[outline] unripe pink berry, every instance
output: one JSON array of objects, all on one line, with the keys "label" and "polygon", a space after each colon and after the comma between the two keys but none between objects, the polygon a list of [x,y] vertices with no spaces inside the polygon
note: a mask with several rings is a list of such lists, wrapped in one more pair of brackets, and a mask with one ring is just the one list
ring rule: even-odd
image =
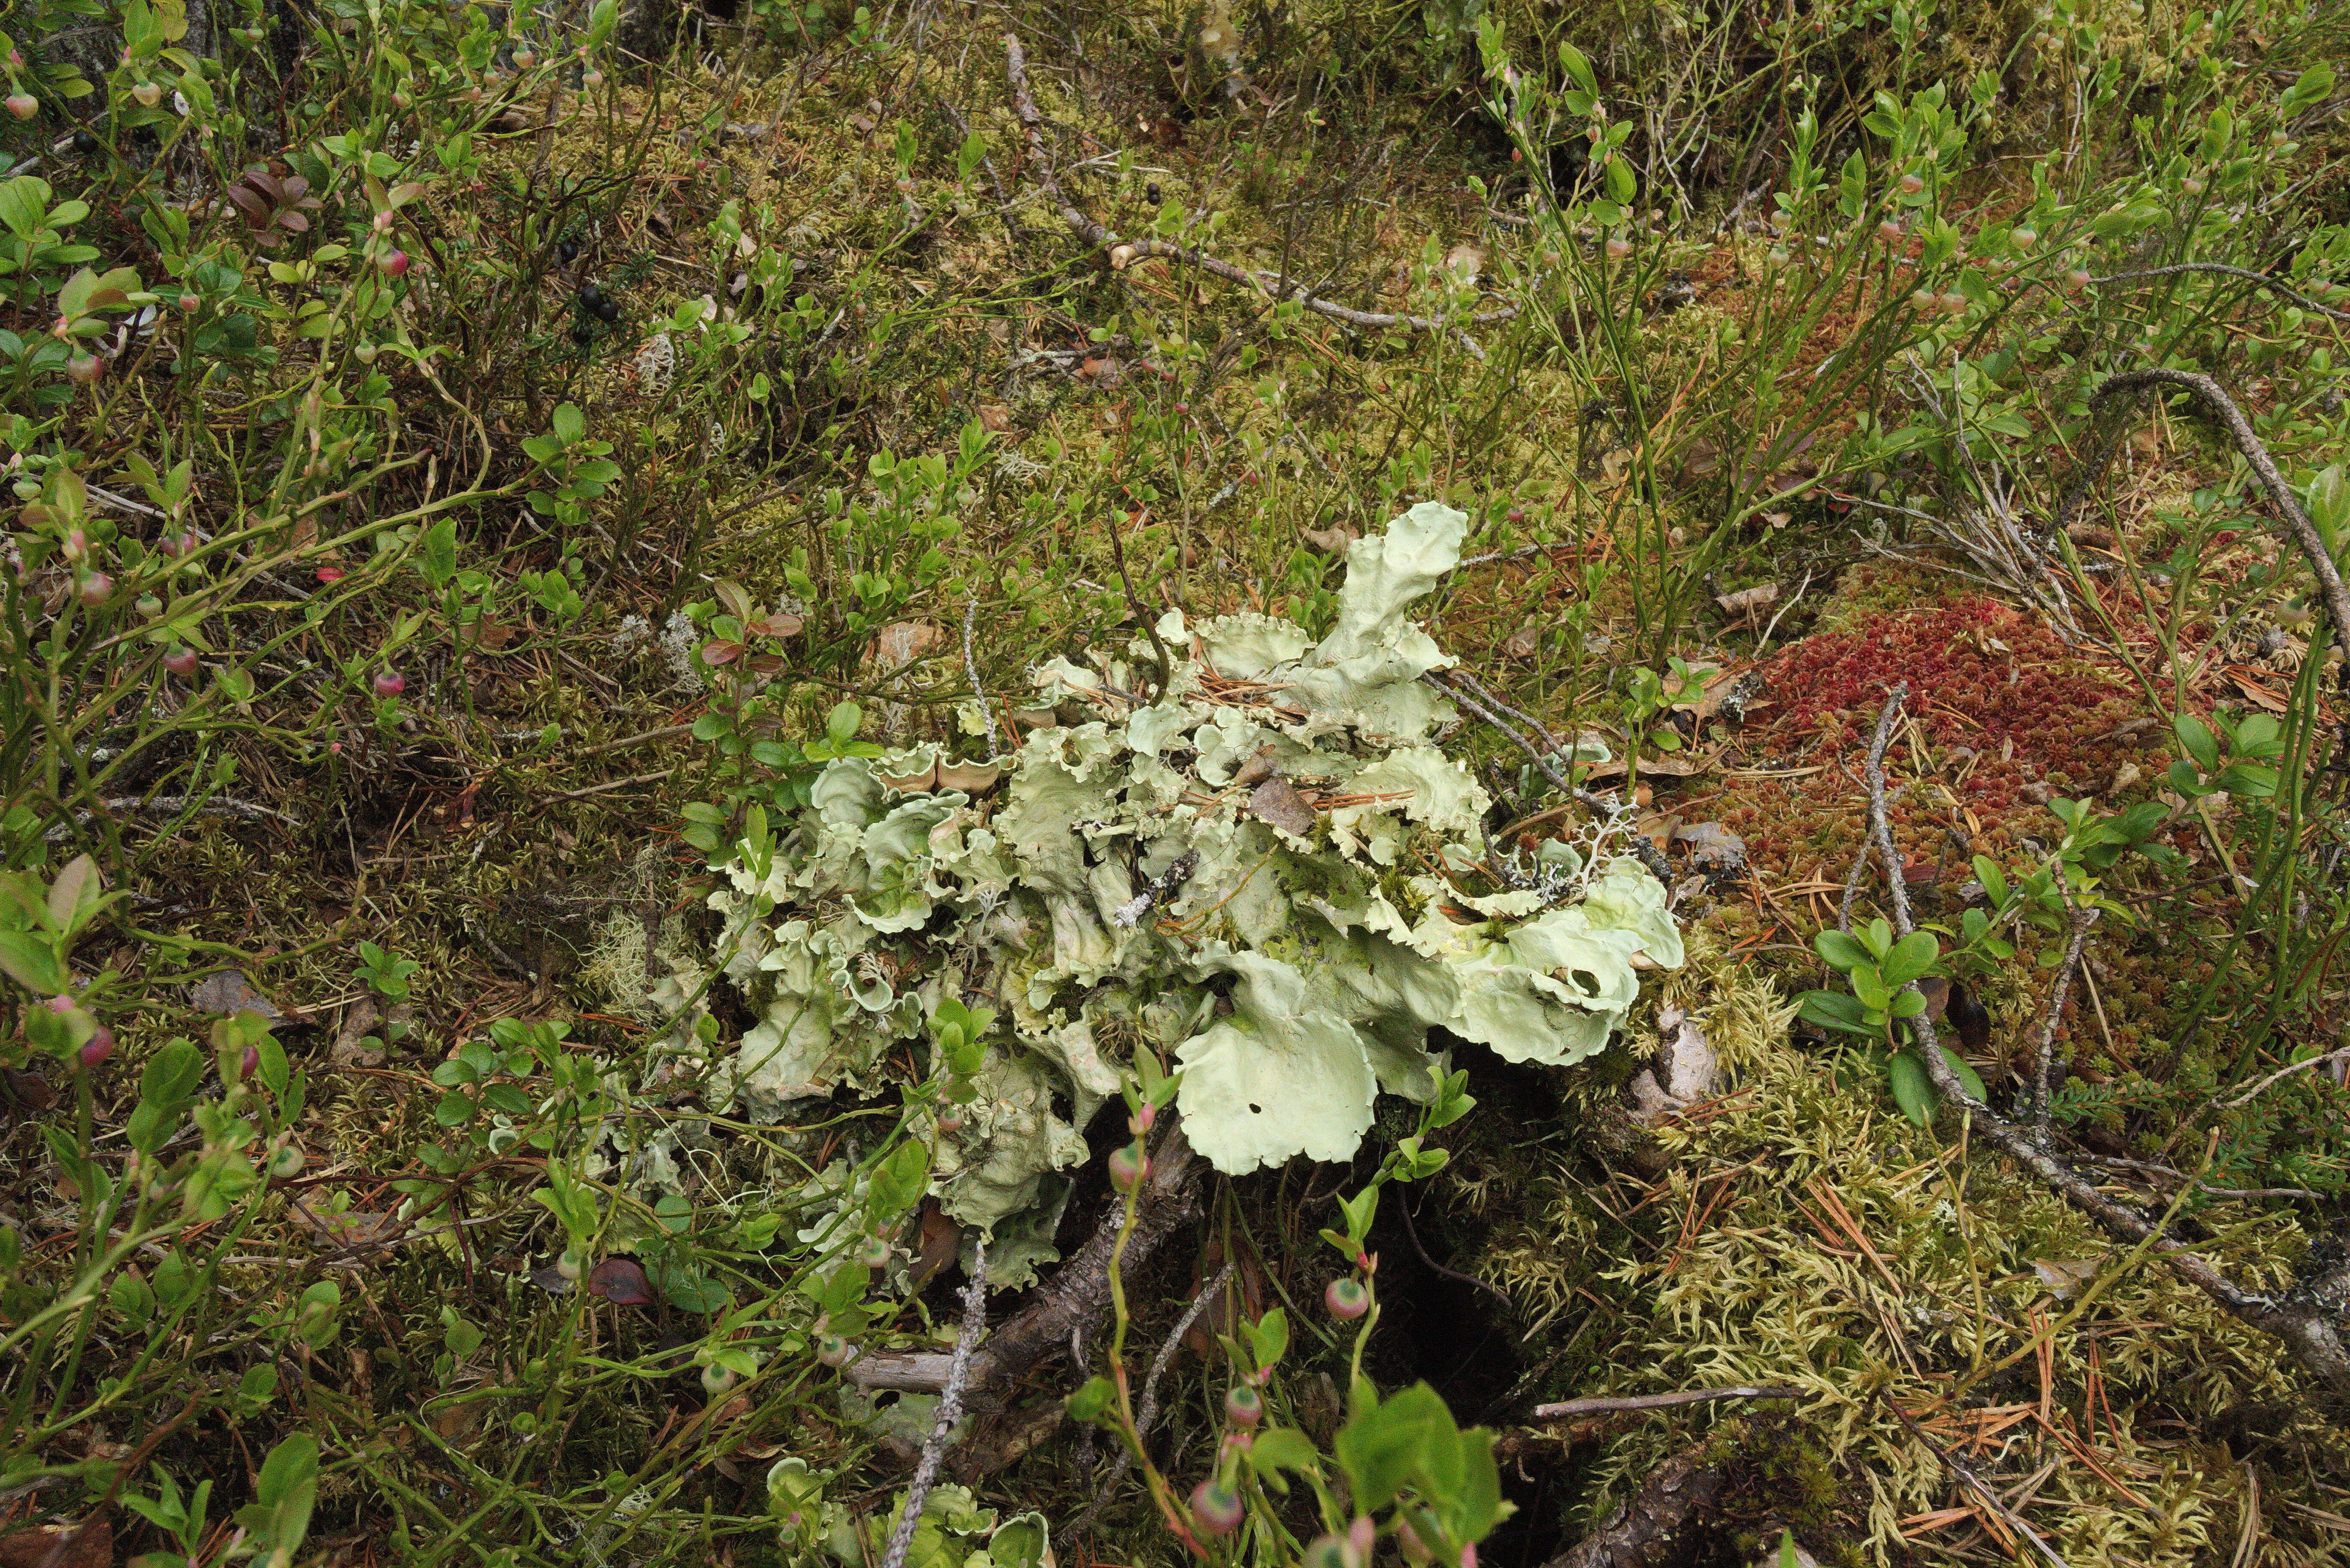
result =
[{"label": "unripe pink berry", "polygon": [[201,307],[202,300],[196,294],[187,293],[179,296],[178,305],[182,312],[192,314]]},{"label": "unripe pink berry", "polygon": [[112,1054],[115,1047],[115,1038],[109,1028],[101,1023],[80,1048],[78,1057],[81,1066],[87,1070],[99,1065]]},{"label": "unripe pink berry", "polygon": [[257,1045],[248,1045],[244,1050],[241,1059],[239,1075],[241,1078],[248,1078],[254,1075],[257,1071],[260,1060]]},{"label": "unripe pink berry", "polygon": [[80,601],[85,607],[95,608],[104,605],[110,597],[114,586],[109,576],[101,572],[91,572],[80,579],[77,591]]},{"label": "unripe pink berry", "polygon": [[31,118],[38,109],[38,102],[32,95],[20,91],[8,96],[5,101],[7,109],[16,118],[23,119]]},{"label": "unripe pink berry", "polygon": [[68,378],[78,384],[85,386],[94,384],[100,379],[105,362],[94,354],[83,354],[68,358],[65,368]]},{"label": "unripe pink berry", "polygon": [[152,108],[160,101],[161,88],[153,82],[141,82],[132,86],[131,96],[143,107]]},{"label": "unripe pink berry", "polygon": [[1263,1413],[1263,1401],[1257,1389],[1245,1384],[1239,1384],[1229,1388],[1223,1405],[1228,1422],[1237,1428],[1253,1428],[1261,1420]]},{"label": "unripe pink berry", "polygon": [[372,688],[377,697],[388,699],[399,696],[404,690],[404,677],[395,670],[386,670],[379,672],[373,679]]},{"label": "unripe pink berry", "polygon": [[1326,1307],[1333,1316],[1343,1321],[1349,1321],[1361,1317],[1367,1310],[1370,1303],[1369,1292],[1361,1282],[1349,1276],[1343,1276],[1332,1281],[1326,1290],[1325,1302]]},{"label": "unripe pink berry", "polygon": [[843,1336],[832,1334],[826,1334],[818,1336],[816,1343],[816,1359],[826,1366],[837,1369],[847,1364],[856,1355],[856,1347]]},{"label": "unripe pink berry", "polygon": [[410,259],[404,251],[394,248],[381,254],[378,258],[377,264],[380,271],[387,276],[397,277],[406,275],[411,266]]},{"label": "unripe pink berry", "polygon": [[1925,182],[1922,177],[1913,172],[1908,172],[1899,176],[1898,186],[1904,194],[1916,194],[1923,190]]},{"label": "unripe pink berry", "polygon": [[1213,1479],[1201,1482],[1191,1496],[1191,1511],[1194,1526],[1200,1533],[1215,1538],[1224,1537],[1237,1529],[1244,1516],[1244,1507],[1237,1490]]},{"label": "unripe pink berry", "polygon": [[2035,230],[2028,227],[2013,230],[2011,235],[2012,243],[2018,248],[2028,248],[2034,244],[2039,237]]},{"label": "unripe pink berry", "polygon": [[1325,1534],[1316,1538],[1306,1547],[1301,1560],[1303,1568],[1362,1568],[1362,1559],[1354,1552],[1347,1539],[1335,1535]]},{"label": "unripe pink berry", "polygon": [[868,1268],[880,1268],[888,1266],[892,1254],[890,1244],[881,1236],[868,1237],[860,1246],[858,1255],[858,1262]]},{"label": "unripe pink berry", "polygon": [[1619,236],[1609,236],[1605,244],[1606,254],[1611,259],[1622,259],[1630,254],[1632,247],[1630,242]]},{"label": "unripe pink berry", "polygon": [[1113,1188],[1120,1193],[1133,1192],[1148,1176],[1149,1159],[1136,1145],[1128,1145],[1112,1151],[1107,1161],[1108,1173]]},{"label": "unripe pink berry", "polygon": [[2092,281],[2092,275],[2086,269],[2075,268],[2067,271],[2064,277],[2069,290],[2076,291],[2088,286]]},{"label": "unripe pink berry", "polygon": [[1887,219],[1881,222],[1877,226],[1877,232],[1879,239],[1887,244],[1898,243],[1903,236],[1904,231],[1902,226],[1898,221]]},{"label": "unripe pink berry", "polygon": [[195,650],[184,645],[174,645],[162,655],[162,664],[172,674],[184,678],[194,675],[200,667],[200,659]]}]

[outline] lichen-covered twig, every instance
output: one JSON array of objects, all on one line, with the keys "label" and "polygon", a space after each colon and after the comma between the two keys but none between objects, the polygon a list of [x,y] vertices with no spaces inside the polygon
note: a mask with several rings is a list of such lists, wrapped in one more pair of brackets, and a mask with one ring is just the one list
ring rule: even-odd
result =
[{"label": "lichen-covered twig", "polygon": [[963,1316],[947,1381],[938,1404],[934,1428],[922,1448],[908,1496],[884,1555],[880,1568],[904,1568],[927,1497],[936,1480],[953,1428],[961,1416],[961,1401],[974,1348],[985,1324],[985,1237],[976,1240],[973,1267],[965,1291]]},{"label": "lichen-covered twig", "polygon": [[[1015,35],[1005,35],[1008,76],[1017,113],[1025,132],[1039,183],[1071,232],[1088,244],[1113,254],[1113,265],[1121,267],[1148,257],[1166,257],[1252,288],[1274,300],[1294,299],[1305,309],[1332,320],[1364,328],[1405,327],[1419,331],[1453,334],[1473,357],[1482,361],[1485,353],[1461,324],[1412,315],[1365,312],[1346,307],[1300,290],[1284,275],[1274,279],[1237,267],[1193,248],[1149,238],[1125,239],[1085,215],[1062,192],[1042,135],[1043,118],[1029,89],[1024,54]],[[1509,321],[1520,313],[1515,306],[1470,316],[1468,325],[1485,325]]]},{"label": "lichen-covered twig", "polygon": [[[2043,1147],[2054,1148],[2054,1135],[2050,1106],[2050,1085],[2054,1038],[2073,980],[2081,966],[2086,940],[2103,913],[2096,908],[2074,904],[2068,893],[2063,894],[2070,914],[2070,932],[2067,946],[2051,992],[2033,1054],[2033,1073],[2030,1120],[2031,1130]],[[2063,878],[2061,867],[2056,870],[2055,879],[2062,892]]]},{"label": "lichen-covered twig", "polygon": [[2350,321],[2350,314],[2309,296],[2267,274],[2219,263],[2187,262],[2114,274],[2089,279],[2092,286],[2148,278],[2201,273],[2225,275],[2253,282],[2303,306],[2338,320]]},{"label": "lichen-covered twig", "polygon": [[978,604],[975,592],[968,601],[962,629],[962,648],[967,674],[974,698],[986,716],[985,734],[988,762],[994,763],[999,757],[995,720],[988,705],[988,698],[978,671],[974,653],[973,638]]},{"label": "lichen-covered twig", "polygon": [[[1236,1271],[1236,1262],[1228,1262],[1216,1276],[1202,1287],[1163,1341],[1146,1378],[1141,1404],[1137,1415],[1136,1435],[1138,1441],[1148,1437],[1159,1416],[1157,1387],[1176,1350],[1197,1320],[1232,1280]],[[1062,1529],[1058,1540],[1063,1552],[1089,1526],[1110,1502],[1132,1462],[1131,1449],[1119,1447],[1107,1473],[1095,1489],[1093,1498],[1083,1511]]]},{"label": "lichen-covered twig", "polygon": [[[1420,678],[1499,732],[1521,750],[1561,793],[1611,822],[1630,809],[1624,802],[1574,784],[1552,761],[1561,749],[1555,743],[1545,750],[1515,728],[1491,704],[1494,700],[1465,674],[1449,680],[1441,672],[1430,670]],[[1638,831],[1627,835],[1633,853],[1658,881],[1668,888],[1671,886],[1670,867],[1661,850]]]},{"label": "lichen-covered twig", "polygon": [[[2228,1314],[2282,1340],[2305,1371],[2334,1397],[2350,1400],[2350,1347],[2320,1301],[2281,1298],[2244,1290],[2220,1273],[2210,1262],[2165,1232],[2138,1210],[2103,1193],[2042,1143],[2034,1129],[2012,1122],[1969,1092],[1946,1056],[1930,1017],[1922,1012],[1908,1020],[1927,1075],[1942,1101],[1968,1114],[1985,1139],[2116,1240],[2151,1245],[2178,1277],[2198,1289]],[[1884,869],[1897,931],[1905,938],[1915,929],[1900,862],[1893,849],[1885,796],[1882,746],[1873,745],[1868,765],[1870,829]],[[1898,712],[1908,692],[1906,681],[1888,693],[1877,733],[1889,734],[1889,716]]]},{"label": "lichen-covered twig", "polygon": [[1538,1406],[1530,1413],[1533,1420],[1564,1419],[1596,1414],[1645,1411],[1720,1400],[1747,1398],[1775,1399],[1801,1397],[1804,1390],[1783,1386],[1742,1386],[1718,1388],[1686,1390],[1643,1396],[1584,1397]]}]

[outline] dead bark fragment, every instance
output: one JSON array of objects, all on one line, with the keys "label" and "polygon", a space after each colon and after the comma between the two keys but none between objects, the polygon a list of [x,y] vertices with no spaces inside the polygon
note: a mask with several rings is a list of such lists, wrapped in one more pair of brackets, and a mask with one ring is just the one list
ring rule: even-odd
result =
[{"label": "dead bark fragment", "polygon": [[1698,1517],[1713,1506],[1728,1487],[1728,1466],[1700,1462],[1701,1449],[1690,1449],[1667,1461],[1618,1509],[1566,1552],[1552,1561],[1545,1568],[1665,1568],[1695,1559],[1691,1539],[1701,1527]]},{"label": "dead bark fragment", "polygon": [[[1043,1364],[1066,1355],[1073,1330],[1088,1329],[1110,1303],[1109,1263],[1122,1228],[1124,1203],[1116,1201],[1097,1231],[1026,1308],[1006,1323],[972,1356],[965,1401],[976,1409],[1000,1409],[1012,1387]],[[1152,1158],[1120,1267],[1130,1272],[1149,1258],[1168,1237],[1196,1215],[1197,1161],[1174,1112],[1161,1116],[1168,1129]],[[943,1353],[878,1353],[858,1358],[845,1371],[849,1381],[859,1388],[936,1392],[944,1388],[951,1357]]]}]

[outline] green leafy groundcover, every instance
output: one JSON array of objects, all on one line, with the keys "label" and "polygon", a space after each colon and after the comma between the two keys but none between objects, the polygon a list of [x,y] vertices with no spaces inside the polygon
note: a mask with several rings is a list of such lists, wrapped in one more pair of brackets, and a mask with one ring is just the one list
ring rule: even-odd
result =
[{"label": "green leafy groundcover", "polygon": [[935,747],[830,762],[785,832],[753,828],[711,904],[727,918],[723,966],[762,1015],[733,1061],[732,1091],[755,1114],[847,1085],[869,1088],[918,1054],[892,1047],[934,1036],[936,1019],[984,1006],[998,1017],[949,1117],[932,1181],[949,1215],[993,1235],[991,1272],[1038,1263],[1086,1124],[1139,1050],[1180,1064],[1185,1130],[1217,1169],[1239,1174],[1298,1155],[1340,1161],[1357,1148],[1381,1090],[1426,1102],[1445,1069],[1430,1031],[1487,1044],[1507,1060],[1566,1065],[1603,1049],[1638,992],[1635,962],[1678,967],[1683,949],[1659,886],[1632,857],[1555,845],[1530,874],[1494,866],[1481,836],[1487,794],[1431,738],[1453,711],[1423,675],[1451,662],[1406,610],[1457,563],[1466,516],[1426,502],[1351,548],[1335,628],[1317,644],[1292,621],[1248,613],[1192,623],[1176,610],[1101,668],[1057,659],[1035,671],[1043,725],[1002,763],[951,762]]}]

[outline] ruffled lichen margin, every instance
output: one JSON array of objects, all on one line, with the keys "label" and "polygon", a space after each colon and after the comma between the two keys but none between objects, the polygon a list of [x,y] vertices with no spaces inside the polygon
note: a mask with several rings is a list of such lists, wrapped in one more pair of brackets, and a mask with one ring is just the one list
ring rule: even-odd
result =
[{"label": "ruffled lichen margin", "polygon": [[1453,711],[1422,677],[1452,662],[1408,612],[1457,562],[1468,518],[1440,503],[1421,503],[1352,547],[1333,629],[1317,642],[1293,621],[1251,613],[1191,622],[1171,610],[1120,657],[1096,665],[1057,658],[1036,670],[1035,727],[1003,762],[957,762],[933,747],[829,763],[794,820],[743,842],[711,906],[725,919],[723,969],[759,1014],[723,1077],[743,1107],[756,1114],[898,1074],[944,1000],[993,1009],[1000,1018],[961,1124],[937,1135],[933,1188],[949,1217],[993,1236],[998,1278],[1012,1283],[1045,1261],[1066,1170],[1085,1155],[1080,1131],[1140,1051],[1183,1071],[1180,1106],[1192,1144],[1220,1171],[1240,1174],[1296,1157],[1345,1160],[1363,1140],[1380,1091],[1425,1102],[1448,1064],[1430,1032],[1484,1044],[1508,1061],[1568,1065],[1604,1049],[1639,994],[1635,965],[1678,966],[1683,949],[1662,888],[1632,857],[1556,845],[1532,875],[1497,880],[1487,868],[1485,790],[1431,739]]}]

